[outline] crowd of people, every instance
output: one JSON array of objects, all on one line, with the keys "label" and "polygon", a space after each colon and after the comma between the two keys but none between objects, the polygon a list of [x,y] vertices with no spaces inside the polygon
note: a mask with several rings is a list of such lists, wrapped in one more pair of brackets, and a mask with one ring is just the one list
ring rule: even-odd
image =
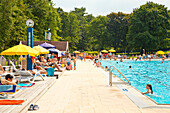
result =
[{"label": "crowd of people", "polygon": [[[37,73],[34,71],[35,69],[39,71],[41,75],[42,74],[46,74],[46,75],[48,74],[47,71],[48,68],[55,68],[55,71],[61,72],[63,71],[62,68],[65,68],[67,70],[72,70],[72,69],[76,70],[76,57],[74,55],[68,56],[66,57],[68,58],[57,58],[57,55],[53,54],[49,57],[41,56],[37,57],[33,57],[32,60],[33,66],[33,70],[28,70],[29,71],[33,74]],[[2,79],[0,75],[0,85],[17,85],[19,87],[17,84],[18,82],[17,78],[15,83],[14,81],[13,83],[13,77],[15,77],[10,74],[7,74],[5,77],[5,79]],[[10,73],[6,71],[5,71],[3,67],[2,67],[0,63],[0,73],[1,75],[5,73]],[[21,70],[25,70],[27,69],[22,68]]]},{"label": "crowd of people", "polygon": [[72,70],[74,68],[75,71],[76,69],[76,59],[73,55],[69,56],[66,57],[68,58],[57,58],[57,57],[55,54],[53,57],[53,54],[50,58],[46,58],[43,56],[38,57],[40,58],[35,58],[34,64],[34,68],[40,70],[41,70],[42,75],[43,74],[44,74],[48,73],[46,71],[47,68],[52,67],[52,68],[55,67],[56,69],[56,71],[62,72],[61,68],[59,67],[66,67],[67,70]]},{"label": "crowd of people", "polygon": [[[58,57],[54,54],[53,54],[49,57],[47,57],[41,56],[33,58],[33,61],[32,59],[34,69],[36,69],[40,71],[40,74],[47,74],[47,68],[54,67],[55,67],[56,71],[62,72],[63,70],[59,67],[65,67],[67,71],[68,70],[76,70],[76,57],[75,55],[67,56],[67,58],[56,58]],[[120,55],[116,56],[114,53],[102,54],[101,52],[97,55],[99,56],[95,55],[93,56],[91,53],[91,59],[93,60],[94,57],[94,65],[97,67],[101,67],[102,64],[101,63],[98,59],[104,59],[108,58],[116,60],[119,58],[121,63],[122,61],[123,63],[123,59],[129,58],[125,55],[119,56]],[[12,82],[13,76],[12,76],[9,74],[7,74],[4,80],[0,78],[0,85],[6,84],[13,85],[17,85],[17,80],[16,82]],[[143,56],[137,55],[136,56],[132,55],[132,60],[136,60],[134,59],[135,57],[137,61],[138,59],[139,60],[147,58],[151,59],[152,58],[157,57],[157,55],[152,55],[148,56],[144,55]],[[149,84],[148,83],[146,87],[147,91],[147,92],[141,94],[151,93],[151,94],[153,93],[152,88],[153,87]],[[6,73],[5,72],[1,65],[0,66],[0,74]],[[81,55],[80,58],[80,60],[85,61],[86,58],[84,57],[87,55]],[[104,70],[109,71],[108,67],[106,65]],[[36,74],[34,73],[36,72],[28,70],[33,74]],[[129,69],[133,68],[131,67],[133,66],[129,66]],[[163,59],[167,57],[163,56],[162,55]],[[21,69],[24,70],[26,69]],[[117,63],[118,65],[118,62]]]},{"label": "crowd of people", "polygon": [[122,54],[124,55],[114,55],[116,54],[109,52],[111,53],[103,53],[103,55],[100,51],[99,56],[99,58],[102,59],[108,59],[106,58],[111,59],[117,60],[118,58],[121,59],[127,59],[138,60],[142,60],[143,58],[143,60],[147,59],[151,60],[152,59],[161,59],[159,58],[164,59],[165,59],[170,57],[169,54],[164,55],[160,55],[156,54],[155,55],[153,54],[149,54],[145,55],[147,54],[139,55],[135,54],[137,55],[128,55],[130,56],[126,55]]}]

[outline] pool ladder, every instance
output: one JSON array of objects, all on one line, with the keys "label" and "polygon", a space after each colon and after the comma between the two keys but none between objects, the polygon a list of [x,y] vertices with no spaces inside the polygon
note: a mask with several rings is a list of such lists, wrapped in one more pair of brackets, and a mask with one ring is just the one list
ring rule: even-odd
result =
[{"label": "pool ladder", "polygon": [[[131,86],[131,83],[120,71],[113,66],[110,66],[109,71],[109,85],[112,86],[112,71],[115,70],[119,72],[128,82]],[[113,67],[115,69],[110,69]]]}]

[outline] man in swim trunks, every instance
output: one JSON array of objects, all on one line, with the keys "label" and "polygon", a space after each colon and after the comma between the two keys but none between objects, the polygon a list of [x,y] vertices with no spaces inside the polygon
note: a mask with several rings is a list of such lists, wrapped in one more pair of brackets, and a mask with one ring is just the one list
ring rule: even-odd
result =
[{"label": "man in swim trunks", "polygon": [[[13,76],[9,74],[8,73],[5,77],[5,79],[1,79],[0,77],[0,85],[16,85],[17,87],[21,87],[19,86],[14,82],[11,80],[13,80]],[[18,81],[17,80],[17,82],[18,82]]]}]

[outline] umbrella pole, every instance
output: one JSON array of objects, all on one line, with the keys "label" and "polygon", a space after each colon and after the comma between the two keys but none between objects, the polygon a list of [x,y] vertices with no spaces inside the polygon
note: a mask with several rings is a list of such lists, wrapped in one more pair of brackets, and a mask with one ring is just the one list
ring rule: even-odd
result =
[{"label": "umbrella pole", "polygon": [[21,56],[21,71],[22,69],[22,54]]}]

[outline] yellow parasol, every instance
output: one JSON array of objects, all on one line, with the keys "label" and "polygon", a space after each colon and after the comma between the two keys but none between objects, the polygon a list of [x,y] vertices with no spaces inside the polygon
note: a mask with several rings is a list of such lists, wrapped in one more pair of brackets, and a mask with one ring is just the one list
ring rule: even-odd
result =
[{"label": "yellow parasol", "polygon": [[48,50],[38,45],[39,46],[35,46],[32,48],[36,50],[39,51],[39,54],[48,54],[50,52]]},{"label": "yellow parasol", "polygon": [[25,55],[34,56],[39,55],[39,52],[35,50],[28,46],[22,44],[18,44],[20,45],[17,45],[6,50],[2,52],[1,51],[1,55]]},{"label": "yellow parasol", "polygon": [[170,51],[166,51],[166,54],[170,53]]},{"label": "yellow parasol", "polygon": [[165,54],[165,52],[164,52],[160,50],[161,51],[157,51],[158,54]]},{"label": "yellow parasol", "polygon": [[113,49],[111,49],[107,51],[111,52],[115,52],[117,51]]},{"label": "yellow parasol", "polygon": [[79,51],[75,51],[72,53],[81,53]]},{"label": "yellow parasol", "polygon": [[104,53],[108,53],[108,51],[107,50],[103,50],[100,52]]}]

